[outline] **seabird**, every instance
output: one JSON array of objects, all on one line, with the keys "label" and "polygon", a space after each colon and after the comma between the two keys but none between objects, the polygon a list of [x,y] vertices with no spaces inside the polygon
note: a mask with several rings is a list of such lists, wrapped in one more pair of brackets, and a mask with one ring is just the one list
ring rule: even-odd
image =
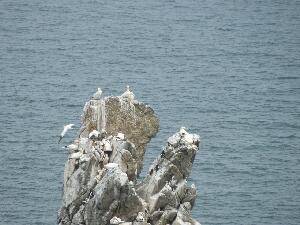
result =
[{"label": "seabird", "polygon": [[155,168],[156,173],[159,169],[159,166],[157,164],[155,167]]},{"label": "seabird", "polygon": [[69,125],[65,125],[62,132],[61,133],[60,138],[58,142],[59,144],[60,142],[67,132],[68,130],[73,129],[73,127],[76,125],[72,124],[67,124]]},{"label": "seabird", "polygon": [[110,220],[110,224],[115,225],[117,225],[124,222],[125,221],[123,221],[119,218],[115,216]]},{"label": "seabird", "polygon": [[121,96],[123,98],[127,98],[129,100],[134,100],[135,95],[134,95],[132,91],[130,91],[130,89],[129,85],[127,85],[127,89],[126,90]]},{"label": "seabird", "polygon": [[96,130],[93,130],[89,135],[89,139],[96,138],[98,138],[100,134],[100,132]]},{"label": "seabird", "polygon": [[118,133],[116,137],[117,140],[125,140],[125,135],[122,133]]},{"label": "seabird", "polygon": [[70,145],[63,147],[64,148],[69,150],[74,151],[78,150],[78,145],[74,144],[70,144]]},{"label": "seabird", "polygon": [[185,136],[187,133],[186,129],[185,131],[186,128],[185,127],[181,127],[179,133],[181,137]]},{"label": "seabird", "polygon": [[97,92],[95,94],[94,92],[93,99],[98,100],[102,99],[101,98],[102,92],[101,88],[98,88]]},{"label": "seabird", "polygon": [[118,164],[116,163],[109,163],[103,166],[108,170],[111,169],[118,167]]}]

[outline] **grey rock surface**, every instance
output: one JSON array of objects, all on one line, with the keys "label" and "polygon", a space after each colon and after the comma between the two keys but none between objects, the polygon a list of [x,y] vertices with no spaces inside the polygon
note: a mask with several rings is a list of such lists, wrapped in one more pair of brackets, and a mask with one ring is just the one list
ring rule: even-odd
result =
[{"label": "grey rock surface", "polygon": [[197,194],[195,186],[188,187],[186,180],[191,171],[193,162],[199,147],[200,137],[195,134],[190,134],[183,128],[168,139],[167,144],[149,169],[149,174],[142,180],[137,180],[138,174],[142,167],[145,146],[157,132],[159,127],[158,120],[151,108],[134,100],[134,94],[128,89],[121,97],[102,97],[100,91],[94,95],[98,99],[93,99],[86,103],[82,117],[82,124],[79,137],[72,144],[72,148],[69,148],[69,156],[65,165],[64,176],[63,202],[58,214],[58,224],[63,225],[105,225],[112,224],[135,225],[167,225],[190,224],[195,225],[200,224],[191,218],[191,211],[194,205]]}]

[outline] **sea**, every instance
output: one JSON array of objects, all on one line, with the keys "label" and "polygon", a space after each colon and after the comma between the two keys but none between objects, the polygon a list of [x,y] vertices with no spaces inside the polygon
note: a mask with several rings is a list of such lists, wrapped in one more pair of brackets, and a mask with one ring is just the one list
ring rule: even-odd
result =
[{"label": "sea", "polygon": [[167,138],[184,126],[191,132],[201,135],[201,146],[194,163],[193,171],[187,182],[196,184],[198,196],[191,215],[203,225],[300,225],[300,2],[296,0],[234,0],[230,1],[214,0],[87,0],[83,1],[59,0],[46,1],[32,0],[0,0],[0,225],[56,225],[57,211],[61,205],[64,165],[68,156],[62,146],[70,144],[77,134],[77,130],[69,132],[58,146],[58,136],[65,124],[73,123],[80,127],[80,117],[84,104],[100,86],[104,95],[121,95],[129,84],[137,99],[152,106],[160,120],[160,130],[147,146],[143,176],[166,142]]}]

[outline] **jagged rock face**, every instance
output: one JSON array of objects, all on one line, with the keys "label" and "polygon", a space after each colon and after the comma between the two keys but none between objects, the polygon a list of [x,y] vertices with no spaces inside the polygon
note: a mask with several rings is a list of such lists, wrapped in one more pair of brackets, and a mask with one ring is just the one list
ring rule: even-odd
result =
[{"label": "jagged rock face", "polygon": [[[186,180],[191,171],[193,162],[198,149],[200,140],[198,135],[188,133],[183,129],[169,138],[167,143],[160,155],[153,163],[149,170],[149,174],[142,180],[137,180],[138,171],[141,166],[142,161],[139,157],[144,154],[144,146],[158,130],[158,121],[155,116],[152,109],[142,104],[134,102],[137,105],[119,105],[119,97],[108,97],[103,104],[103,100],[98,92],[97,100],[92,100],[86,104],[82,119],[83,125],[80,136],[69,146],[69,157],[65,165],[64,177],[63,204],[58,213],[58,225],[105,225],[112,224],[135,225],[180,225],[187,224],[198,225],[199,223],[192,219],[190,213],[194,205],[197,193],[194,185],[188,187]],[[127,115],[121,110],[134,110],[134,114]],[[103,108],[104,104],[106,111],[104,116]],[[125,136],[117,133],[119,132],[125,133]],[[142,137],[139,139],[139,131]],[[104,128],[110,131],[106,132]]]},{"label": "jagged rock face", "polygon": [[[181,136],[178,132],[169,138],[167,145],[163,150],[159,157],[154,161],[149,170],[149,175],[139,184],[137,184],[137,192],[149,205],[150,220],[152,224],[172,224],[176,217],[177,221],[182,214],[179,209],[188,204],[190,207],[186,210],[189,214],[196,199],[196,190],[194,186],[190,187],[187,186],[186,179],[190,174],[195,156],[198,150],[200,140],[198,135],[188,134]],[[190,223],[193,224],[198,224],[189,216],[181,218],[182,224]]]},{"label": "jagged rock face", "polygon": [[128,140],[135,145],[136,149],[132,154],[138,165],[137,171],[139,174],[142,168],[146,144],[155,136],[159,128],[159,121],[152,108],[135,100],[132,100],[120,97],[106,97],[100,100],[93,100],[93,99],[86,103],[81,121],[82,123],[82,127],[80,137],[87,137],[89,133],[95,130],[105,129],[108,135],[116,135],[120,132],[124,133]]}]

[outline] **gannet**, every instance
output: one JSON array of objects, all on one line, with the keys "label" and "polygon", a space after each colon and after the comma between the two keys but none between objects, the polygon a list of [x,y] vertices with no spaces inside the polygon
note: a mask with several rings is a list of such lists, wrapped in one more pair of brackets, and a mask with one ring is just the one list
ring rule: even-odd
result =
[{"label": "gannet", "polygon": [[117,140],[125,140],[125,135],[122,133],[118,133],[116,137]]},{"label": "gannet", "polygon": [[118,164],[116,163],[109,163],[103,166],[108,170],[111,169],[118,167]]},{"label": "gannet", "polygon": [[94,92],[93,99],[98,100],[102,99],[101,98],[102,92],[101,88],[98,88],[97,92],[95,94]]},{"label": "gannet", "polygon": [[130,91],[130,89],[129,85],[127,85],[127,89],[126,90],[121,96],[123,98],[125,98],[129,100],[134,100],[135,95],[134,95],[132,91]]},{"label": "gannet", "polygon": [[69,150],[74,151],[78,150],[78,145],[75,144],[71,144],[62,148],[65,148]]},{"label": "gannet", "polygon": [[73,129],[73,127],[76,125],[72,124],[67,124],[69,125],[65,125],[62,132],[61,133],[60,138],[58,142],[59,144],[60,142],[64,136],[67,132],[68,130]]},{"label": "gannet", "polygon": [[110,220],[110,224],[115,225],[117,225],[124,222],[125,221],[123,221],[119,218],[115,216]]},{"label": "gannet", "polygon": [[93,130],[89,135],[89,139],[94,138],[98,138],[100,134],[100,132],[96,130]]},{"label": "gannet", "polygon": [[186,128],[185,127],[181,127],[179,133],[181,137],[185,136],[187,133],[186,129],[185,131]]}]

